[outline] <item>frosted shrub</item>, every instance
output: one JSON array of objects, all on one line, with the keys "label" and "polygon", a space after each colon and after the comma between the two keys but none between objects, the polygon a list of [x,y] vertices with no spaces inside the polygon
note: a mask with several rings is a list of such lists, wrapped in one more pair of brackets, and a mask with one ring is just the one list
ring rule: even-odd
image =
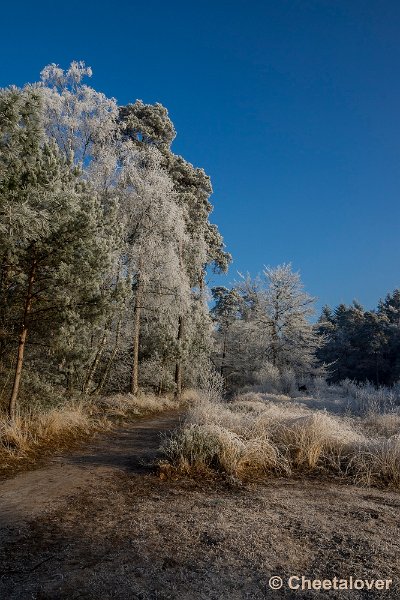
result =
[{"label": "frosted shrub", "polygon": [[141,361],[140,370],[140,384],[142,389],[146,389],[148,390],[155,389],[155,385],[154,385],[158,377],[158,384],[161,389],[162,387],[163,392],[170,392],[174,390],[174,380],[170,365],[165,363],[158,355]]},{"label": "frosted shrub", "polygon": [[287,370],[282,372],[281,377],[281,393],[286,394],[284,395],[292,396],[296,395],[297,389],[297,385],[295,373],[291,370]]},{"label": "frosted shrub", "polygon": [[350,411],[361,415],[385,413],[393,410],[400,405],[400,396],[398,384],[392,387],[379,386],[378,388],[369,382],[359,384],[347,379],[340,383],[341,393],[348,397],[348,403]]},{"label": "frosted shrub", "polygon": [[208,365],[205,371],[200,374],[199,379],[199,391],[204,398],[210,402],[220,402],[222,398],[224,391],[224,379],[222,375],[216,371],[214,367],[210,365]]},{"label": "frosted shrub", "polygon": [[328,393],[329,389],[329,387],[327,382],[325,378],[320,376],[316,376],[318,377],[313,378],[311,382],[307,385],[308,388],[312,390],[313,393],[316,398],[321,398]]},{"label": "frosted shrub", "polygon": [[262,390],[263,391],[269,393],[277,393],[281,392],[281,379],[280,374],[278,368],[271,364],[272,363],[266,362],[263,366],[256,374],[256,380]]},{"label": "frosted shrub", "polygon": [[291,397],[295,396],[298,390],[298,385],[297,378],[293,370],[289,369],[284,369],[280,371],[279,369],[270,363],[265,363],[261,369],[257,372],[256,377],[257,385],[254,387],[257,391],[270,394],[283,394]]}]

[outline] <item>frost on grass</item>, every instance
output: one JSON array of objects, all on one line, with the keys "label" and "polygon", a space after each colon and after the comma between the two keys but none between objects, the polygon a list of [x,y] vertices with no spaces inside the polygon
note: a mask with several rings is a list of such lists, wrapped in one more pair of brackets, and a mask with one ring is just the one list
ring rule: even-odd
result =
[{"label": "frost on grass", "polygon": [[164,456],[177,471],[187,474],[214,472],[248,481],[254,478],[278,475],[292,475],[305,474],[324,477],[340,477],[359,484],[400,486],[400,415],[394,414],[356,416],[331,414],[325,410],[312,410],[302,403],[286,398],[252,392],[237,397],[231,402],[211,402],[203,399],[189,410],[186,421],[163,445]]},{"label": "frost on grass", "polygon": [[[179,406],[178,402],[168,397],[145,394],[135,397],[130,394],[120,394],[109,397],[93,400],[71,401],[49,409],[44,406],[40,408],[36,405],[33,410],[18,411],[13,420],[5,414],[0,414],[0,458],[1,464],[8,463],[10,459],[18,460],[26,455],[33,456],[47,447],[60,446],[80,436],[86,437],[95,431],[108,429],[121,419],[150,414],[175,409]],[[190,401],[193,393],[188,392],[181,401]]]}]

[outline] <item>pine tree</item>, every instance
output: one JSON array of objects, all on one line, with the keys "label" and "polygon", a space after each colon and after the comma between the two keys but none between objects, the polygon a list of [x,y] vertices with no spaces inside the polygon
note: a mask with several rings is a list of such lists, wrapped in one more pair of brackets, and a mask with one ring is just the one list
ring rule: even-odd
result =
[{"label": "pine tree", "polygon": [[40,342],[65,362],[70,386],[73,369],[72,361],[67,349],[74,347],[74,356],[80,351],[76,333],[88,320],[95,319],[100,310],[100,287],[108,256],[106,239],[102,236],[100,208],[89,187],[81,182],[78,171],[70,168],[54,144],[47,142],[44,130],[41,93],[33,88],[21,90],[3,90],[0,94],[1,157],[0,198],[1,203],[0,220],[1,248],[3,259],[3,289],[6,293],[2,300],[13,307],[7,318],[9,325],[9,345],[17,344],[14,375],[9,400],[9,412],[12,417],[15,412],[28,340]]}]

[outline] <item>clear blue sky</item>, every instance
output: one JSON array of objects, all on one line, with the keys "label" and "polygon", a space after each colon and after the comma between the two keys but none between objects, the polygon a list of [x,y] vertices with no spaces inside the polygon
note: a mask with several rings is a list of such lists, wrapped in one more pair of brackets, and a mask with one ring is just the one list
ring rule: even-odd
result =
[{"label": "clear blue sky", "polygon": [[217,282],[234,280],[236,269],[256,274],[262,267],[291,261],[301,273],[308,292],[319,297],[319,305],[359,300],[370,309],[388,291],[400,286],[399,194],[400,190],[400,1],[341,0],[240,0],[187,1],[51,2],[5,2],[2,7],[0,86],[37,80],[40,69],[51,61],[66,67],[71,60],[85,60],[93,69],[92,85],[124,104],[139,98],[148,103],[159,101],[167,107],[178,131],[173,150],[207,171],[214,185],[214,221],[218,224],[235,259],[228,277]]}]

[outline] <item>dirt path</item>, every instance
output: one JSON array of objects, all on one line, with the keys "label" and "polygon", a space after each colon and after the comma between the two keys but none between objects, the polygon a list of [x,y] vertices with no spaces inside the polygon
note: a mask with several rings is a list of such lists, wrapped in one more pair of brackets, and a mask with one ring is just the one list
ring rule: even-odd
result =
[{"label": "dirt path", "polygon": [[[331,600],[398,600],[400,596],[400,494],[329,482],[278,479],[241,487],[215,481],[161,480],[148,465],[156,456],[161,433],[177,425],[179,414],[165,414],[138,422],[101,437],[82,451],[56,458],[46,467],[0,483],[0,600],[264,600],[279,600],[327,598]],[[353,578],[368,579],[393,579],[389,590],[290,591],[286,586],[275,592],[268,588],[269,577],[280,576],[285,583],[291,575],[314,579]]]},{"label": "dirt path", "polygon": [[0,528],[16,526],[21,520],[31,519],[62,504],[66,498],[94,484],[101,486],[103,480],[118,472],[145,472],[145,465],[154,461],[160,444],[161,434],[175,427],[179,422],[180,414],[174,411],[141,420],[124,426],[111,433],[100,435],[94,442],[71,454],[53,457],[49,461],[49,465],[34,471],[24,472],[11,479],[0,481]]}]

